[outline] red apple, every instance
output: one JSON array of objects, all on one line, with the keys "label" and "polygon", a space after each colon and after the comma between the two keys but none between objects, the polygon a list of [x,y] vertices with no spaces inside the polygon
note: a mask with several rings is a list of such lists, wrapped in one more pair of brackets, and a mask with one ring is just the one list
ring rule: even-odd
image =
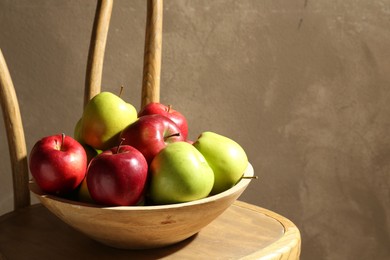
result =
[{"label": "red apple", "polygon": [[109,206],[127,206],[136,205],[144,199],[145,184],[147,179],[148,165],[143,155],[136,149],[127,145],[120,145],[119,148],[115,147],[105,151],[93,158],[89,164],[86,177],[88,190],[92,199],[97,203]]},{"label": "red apple", "polygon": [[45,192],[52,194],[63,195],[72,192],[77,187],[78,187],[85,177],[87,165],[87,158],[86,153],[82,145],[74,139],[72,137],[59,134],[56,135],[45,137],[38,141],[34,146],[31,151],[29,159],[29,165],[30,171],[37,185]]},{"label": "red apple", "polygon": [[131,124],[123,130],[121,134],[121,138],[124,139],[123,144],[132,146],[140,151],[145,157],[149,165],[152,160],[159,151],[165,147],[170,143],[180,141],[184,141],[184,137],[183,137],[179,128],[173,121],[166,117],[158,114],[152,115],[147,115],[139,117],[138,120]]},{"label": "red apple", "polygon": [[172,120],[179,128],[184,139],[184,141],[187,137],[188,135],[188,124],[186,119],[185,116],[176,110],[173,109],[171,105],[166,105],[159,103],[154,102],[147,104],[138,114],[139,117],[147,115],[158,114],[165,116]]}]

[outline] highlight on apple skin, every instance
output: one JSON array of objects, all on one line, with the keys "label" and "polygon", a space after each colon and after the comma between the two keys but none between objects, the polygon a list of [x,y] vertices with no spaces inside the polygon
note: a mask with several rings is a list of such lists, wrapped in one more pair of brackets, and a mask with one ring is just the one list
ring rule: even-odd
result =
[{"label": "highlight on apple skin", "polygon": [[214,185],[211,194],[216,194],[224,191],[234,186],[242,177],[248,165],[248,158],[243,148],[238,143],[231,139],[222,135],[212,132],[207,131],[202,133],[194,143],[194,147],[204,156],[210,166],[213,170],[215,177]]},{"label": "highlight on apple skin", "polygon": [[150,167],[150,187],[149,194],[152,201],[157,204],[165,204],[185,202],[191,201],[204,198],[208,196],[214,184],[214,174],[211,168],[201,153],[189,143],[185,142],[176,142],[170,144],[163,149],[153,160]]},{"label": "highlight on apple skin", "polygon": [[30,153],[29,164],[31,173],[37,185],[46,193],[63,196],[75,191],[77,200],[90,203],[113,206],[125,206],[178,203],[196,200],[228,190],[240,181],[249,163],[244,149],[235,141],[225,136],[209,131],[202,132],[196,140],[188,140],[188,123],[183,114],[169,106],[156,102],[148,104],[138,114],[134,107],[118,96],[109,92],[101,92],[89,101],[75,126],[73,136],[57,135],[44,137],[36,143]]},{"label": "highlight on apple skin", "polygon": [[140,112],[138,114],[139,117],[147,115],[158,114],[165,116],[172,120],[179,128],[182,136],[183,136],[184,140],[186,140],[188,136],[188,123],[186,118],[183,114],[178,111],[174,109],[172,105],[165,105],[161,103],[155,102],[151,102],[142,108]]},{"label": "highlight on apple skin", "polygon": [[71,137],[64,134],[59,134],[45,137],[36,142],[30,153],[29,160],[29,168],[32,176],[39,187],[45,192],[50,194],[63,195],[69,194],[71,192],[79,186],[85,177],[87,164],[87,155],[82,145]]},{"label": "highlight on apple skin", "polygon": [[130,206],[135,205],[144,199],[145,187],[147,179],[148,167],[147,163],[143,155],[136,149],[127,145],[121,145],[105,151],[92,159],[87,170],[87,185],[89,193],[92,199],[99,204],[111,206]]}]

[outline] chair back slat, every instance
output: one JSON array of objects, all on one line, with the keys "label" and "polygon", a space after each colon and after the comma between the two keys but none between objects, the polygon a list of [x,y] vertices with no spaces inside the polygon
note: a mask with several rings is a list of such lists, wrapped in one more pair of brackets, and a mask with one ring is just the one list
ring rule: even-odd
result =
[{"label": "chair back slat", "polygon": [[[11,77],[3,55],[0,49],[0,98],[8,141],[12,171],[14,203],[14,210],[19,209],[27,206],[31,204],[30,195],[28,184],[29,180],[29,175],[27,157],[27,149],[25,140],[24,131],[17,97]],[[143,78],[141,100],[141,108],[151,102],[159,102],[160,98],[160,84],[162,41],[162,32],[163,0],[147,0],[147,6],[144,56]],[[102,75],[105,49],[113,5],[113,0],[98,0],[89,49],[86,73],[84,96],[84,107],[90,99],[101,91]]]},{"label": "chair back slat", "polygon": [[144,61],[143,74],[143,78],[141,104],[141,109],[147,104],[151,102],[160,102],[160,82],[161,64],[162,42],[163,11],[163,0],[147,0],[147,7],[146,29],[145,38]]},{"label": "chair back slat", "polygon": [[3,113],[4,122],[7,136],[9,151],[11,163],[13,184],[14,208],[16,210],[30,205],[30,194],[28,186],[29,177],[27,159],[27,151],[21,115],[18,101],[13,83],[4,57],[0,48],[0,100]]},{"label": "chair back slat", "polygon": [[113,4],[113,0],[98,0],[95,16],[91,38],[90,43],[87,65],[85,82],[84,97],[84,107],[92,97],[101,92],[101,88],[102,77],[104,58],[105,50],[107,38],[110,22],[112,11]]}]

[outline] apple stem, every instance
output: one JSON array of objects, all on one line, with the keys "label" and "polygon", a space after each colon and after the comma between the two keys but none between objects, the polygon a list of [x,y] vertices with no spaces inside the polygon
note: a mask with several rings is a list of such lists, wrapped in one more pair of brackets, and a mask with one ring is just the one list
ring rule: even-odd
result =
[{"label": "apple stem", "polygon": [[125,139],[126,138],[121,138],[121,140],[117,148],[116,153],[117,155],[119,153],[120,147],[124,141]]},{"label": "apple stem", "polygon": [[258,176],[242,176],[243,179],[258,179]]},{"label": "apple stem", "polygon": [[168,106],[167,112],[169,113],[172,108],[172,105],[168,105],[167,108]]},{"label": "apple stem", "polygon": [[175,134],[172,134],[168,136],[164,137],[164,140],[166,140],[171,137],[179,136],[182,134],[178,133],[173,133]]},{"label": "apple stem", "polygon": [[125,86],[121,85],[119,95],[119,97],[121,97],[124,87]]},{"label": "apple stem", "polygon": [[63,132],[61,135],[62,139],[61,140],[60,150],[62,150],[62,147],[64,143],[65,139],[65,135]]}]

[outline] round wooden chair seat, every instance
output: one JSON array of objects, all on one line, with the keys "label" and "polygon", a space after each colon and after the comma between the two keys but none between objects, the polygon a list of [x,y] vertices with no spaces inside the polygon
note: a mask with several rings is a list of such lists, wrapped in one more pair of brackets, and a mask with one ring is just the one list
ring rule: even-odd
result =
[{"label": "round wooden chair seat", "polygon": [[299,259],[300,249],[300,233],[296,226],[289,220],[269,210],[242,202],[237,201],[217,219],[193,237],[174,245],[160,249],[132,251],[113,248],[103,245],[89,238],[70,227],[59,219],[40,204],[6,214],[0,217],[0,259],[137,259],[240,259],[245,258],[250,259],[266,257],[268,259]]}]

